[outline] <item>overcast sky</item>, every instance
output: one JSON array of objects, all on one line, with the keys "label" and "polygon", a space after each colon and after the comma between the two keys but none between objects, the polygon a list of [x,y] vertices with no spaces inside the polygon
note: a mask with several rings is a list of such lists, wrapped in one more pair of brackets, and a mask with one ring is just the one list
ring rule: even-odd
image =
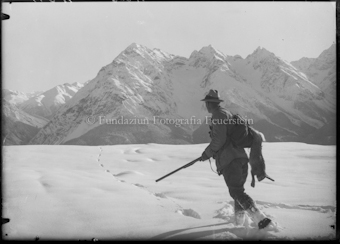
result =
[{"label": "overcast sky", "polygon": [[101,68],[109,63],[131,43],[137,43],[150,48],[158,48],[168,53],[183,56],[188,58],[193,51],[211,45],[226,55],[240,55],[244,58],[260,46],[288,61],[294,61],[304,57],[315,58],[323,51],[331,46],[336,40],[335,2],[146,2],[80,3],[2,3],[2,12],[10,15],[10,19],[2,22],[2,83],[4,88],[26,92],[37,90],[46,90],[63,83],[83,82],[93,79]]}]

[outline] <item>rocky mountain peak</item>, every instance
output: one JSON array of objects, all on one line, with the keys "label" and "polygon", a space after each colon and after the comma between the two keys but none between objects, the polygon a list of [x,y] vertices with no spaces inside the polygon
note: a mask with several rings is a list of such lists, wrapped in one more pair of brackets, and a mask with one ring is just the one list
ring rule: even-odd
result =
[{"label": "rocky mountain peak", "polygon": [[275,54],[260,46],[252,53],[253,54],[248,55],[246,59],[252,58],[261,59],[271,58],[276,57]]},{"label": "rocky mountain peak", "polygon": [[124,64],[129,63],[134,65],[137,67],[144,64],[141,63],[148,63],[154,65],[162,64],[162,66],[164,62],[169,61],[175,56],[170,54],[169,54],[156,48],[152,49],[150,49],[142,45],[134,43],[132,43],[122,52],[113,60],[113,65],[115,66],[120,63],[121,65]]},{"label": "rocky mountain peak", "polygon": [[222,66],[224,66],[226,70],[230,69],[229,65],[230,65],[227,60],[227,56],[226,56],[211,45],[209,45],[202,48],[198,51],[196,50],[191,53],[188,64],[191,66],[197,67],[201,67],[210,69],[215,70]]},{"label": "rocky mountain peak", "polygon": [[131,43],[126,49],[126,50],[129,49],[137,49],[141,47],[142,46],[136,43]]},{"label": "rocky mountain peak", "polygon": [[331,47],[325,50],[320,54],[316,60],[318,62],[325,62],[327,64],[333,63],[335,62],[336,54],[336,49],[335,44],[332,44]]},{"label": "rocky mountain peak", "polygon": [[217,53],[218,52],[212,45],[208,45],[208,46],[203,47],[198,51],[201,53],[208,55],[213,55]]}]

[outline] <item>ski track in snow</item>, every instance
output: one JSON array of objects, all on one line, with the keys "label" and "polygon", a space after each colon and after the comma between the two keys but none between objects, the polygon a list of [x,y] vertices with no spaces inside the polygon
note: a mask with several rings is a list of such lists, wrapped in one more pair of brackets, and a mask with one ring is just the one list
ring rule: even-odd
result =
[{"label": "ski track in snow", "polygon": [[[197,219],[201,219],[201,217],[197,212],[192,209],[185,209],[182,207],[172,199],[166,196],[166,194],[162,193],[154,193],[147,189],[148,188],[143,185],[138,183],[129,183],[116,177],[123,177],[131,174],[135,174],[143,176],[144,174],[141,173],[137,171],[126,171],[120,172],[116,174],[110,172],[110,170],[106,169],[103,163],[98,164],[103,168],[106,173],[110,173],[116,181],[127,184],[129,184],[134,187],[137,187],[148,192],[148,194],[149,194],[155,197],[159,200],[160,199],[166,199],[170,201],[176,205],[178,209],[175,212],[184,216],[191,217]],[[140,148],[134,148],[131,150],[127,150],[122,153],[126,154],[137,154],[135,153],[141,154]],[[100,158],[103,150],[102,147],[98,147],[100,151],[98,155],[97,162],[100,162]],[[148,158],[151,161],[159,161],[158,159]],[[138,160],[127,160],[130,162],[138,162]],[[162,204],[161,207],[165,207]]]}]

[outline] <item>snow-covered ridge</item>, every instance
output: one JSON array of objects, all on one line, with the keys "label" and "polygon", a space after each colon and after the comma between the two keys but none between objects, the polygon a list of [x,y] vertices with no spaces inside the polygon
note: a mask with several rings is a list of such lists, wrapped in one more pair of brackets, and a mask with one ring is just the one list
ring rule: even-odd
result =
[{"label": "snow-covered ridge", "polygon": [[46,125],[48,123],[47,119],[36,116],[31,115],[25,112],[20,109],[14,104],[12,100],[8,101],[3,97],[2,104],[2,141],[3,145],[24,145],[28,144],[31,138],[36,135],[39,129]]},{"label": "snow-covered ridge", "polygon": [[40,128],[47,124],[47,119],[42,118],[33,116],[21,110],[15,105],[3,99],[3,109],[2,111],[4,116],[9,118],[13,121],[17,122],[21,122],[29,125],[35,127]]},{"label": "snow-covered ridge", "polygon": [[19,91],[15,91],[8,89],[3,89],[2,91],[4,99],[14,105],[19,105],[26,101],[32,97],[39,95],[39,94],[43,92],[39,91],[36,91],[28,93],[21,92]]},{"label": "snow-covered ridge", "polygon": [[26,144],[35,136],[39,129],[46,125],[59,108],[65,105],[75,93],[89,82],[81,83],[75,82],[71,84],[66,83],[55,87],[44,92],[40,91],[27,93],[3,89],[3,115],[4,133],[5,139],[3,138],[5,145],[19,145]]},{"label": "snow-covered ridge", "polygon": [[332,104],[333,109],[335,110],[336,92],[336,47],[334,43],[331,47],[325,50],[316,58],[303,58],[297,61],[290,62],[307,76],[312,83],[316,85],[321,89],[329,103]]},{"label": "snow-covered ridge", "polygon": [[76,82],[71,84],[66,83],[55,87],[37,95],[31,97],[27,100],[20,104],[20,108],[28,113],[41,116],[45,118],[50,119],[58,109],[73,97],[78,91],[80,89],[85,85],[80,83]]}]

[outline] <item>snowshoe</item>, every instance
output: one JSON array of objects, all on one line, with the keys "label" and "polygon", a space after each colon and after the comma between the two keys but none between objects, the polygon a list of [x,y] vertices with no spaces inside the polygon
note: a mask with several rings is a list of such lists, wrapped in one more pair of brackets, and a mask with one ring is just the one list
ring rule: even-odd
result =
[{"label": "snowshoe", "polygon": [[241,210],[243,211],[239,211],[235,212],[235,221],[236,225],[241,226],[243,226],[245,221],[246,214],[245,211]]}]

